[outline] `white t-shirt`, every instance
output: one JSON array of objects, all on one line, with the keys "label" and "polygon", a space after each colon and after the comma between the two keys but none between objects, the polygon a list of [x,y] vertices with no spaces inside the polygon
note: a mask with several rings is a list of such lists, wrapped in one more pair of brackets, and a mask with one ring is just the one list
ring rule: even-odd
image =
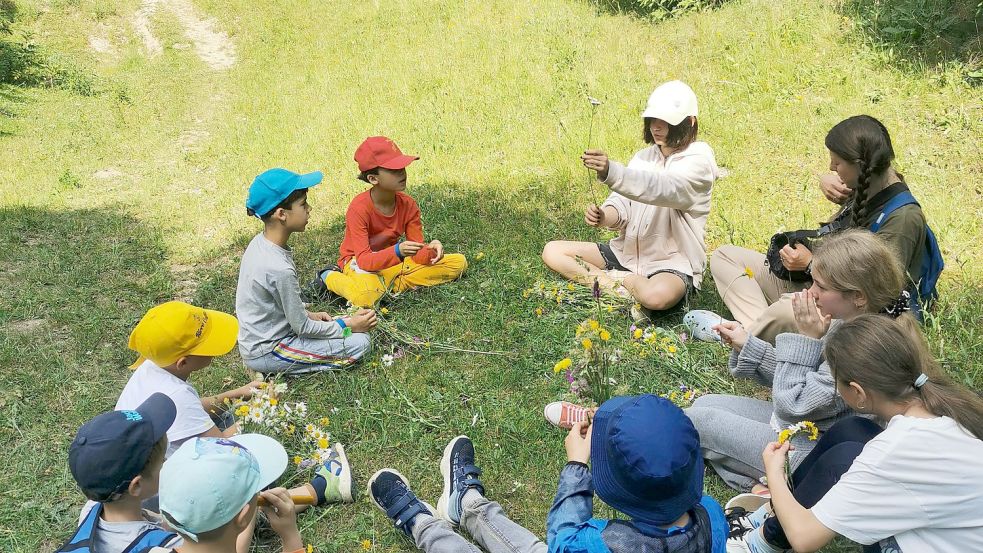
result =
[{"label": "white t-shirt", "polygon": [[[121,553],[135,540],[143,533],[149,530],[165,529],[161,516],[146,510],[142,510],[143,519],[138,521],[116,522],[107,522],[100,517],[93,533],[91,550],[95,553]],[[90,511],[97,503],[89,500],[83,508],[79,518],[79,526]],[[161,546],[171,548],[180,547],[183,543],[181,536],[175,536]]]},{"label": "white t-shirt", "polygon": [[115,406],[115,410],[131,410],[136,408],[154,393],[160,392],[170,397],[176,407],[176,418],[167,433],[169,444],[166,454],[167,458],[187,439],[210,430],[215,424],[206,411],[202,408],[200,396],[193,386],[147,360],[138,367],[125,386]]},{"label": "white t-shirt", "polygon": [[925,419],[899,415],[892,418],[885,430],[868,443],[847,472],[811,510],[818,520],[829,529],[856,542],[869,545],[893,536],[903,553],[983,552],[983,443],[948,417]]}]

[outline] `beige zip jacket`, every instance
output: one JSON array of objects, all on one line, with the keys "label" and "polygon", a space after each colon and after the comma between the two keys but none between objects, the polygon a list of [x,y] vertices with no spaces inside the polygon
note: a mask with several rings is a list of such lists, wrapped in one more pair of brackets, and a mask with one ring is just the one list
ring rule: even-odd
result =
[{"label": "beige zip jacket", "polygon": [[719,174],[712,149],[705,142],[694,142],[684,150],[665,158],[656,144],[639,151],[626,166],[616,161],[609,161],[608,177],[603,181],[613,191],[601,206],[612,206],[618,213],[619,219],[611,228],[620,230],[619,236],[610,242],[610,246],[621,264],[632,272],[648,276],[660,270],[675,270],[692,276],[695,288],[700,287],[706,260],[705,227],[710,208],[712,186]]}]

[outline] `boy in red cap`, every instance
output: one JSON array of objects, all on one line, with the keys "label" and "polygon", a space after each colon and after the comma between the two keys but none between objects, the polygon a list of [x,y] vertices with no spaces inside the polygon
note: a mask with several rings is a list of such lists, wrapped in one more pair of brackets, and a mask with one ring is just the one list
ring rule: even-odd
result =
[{"label": "boy in red cap", "polygon": [[445,254],[441,242],[435,239],[425,244],[420,211],[416,202],[404,192],[407,181],[406,167],[419,157],[404,155],[392,140],[382,136],[368,137],[357,149],[354,156],[360,172],[358,178],[372,185],[371,189],[358,195],[351,201],[346,214],[346,228],[337,265],[319,273],[316,284],[323,282],[327,289],[361,307],[371,307],[389,290],[400,292],[422,286],[432,286],[457,279],[467,267],[467,260],[463,254]]}]

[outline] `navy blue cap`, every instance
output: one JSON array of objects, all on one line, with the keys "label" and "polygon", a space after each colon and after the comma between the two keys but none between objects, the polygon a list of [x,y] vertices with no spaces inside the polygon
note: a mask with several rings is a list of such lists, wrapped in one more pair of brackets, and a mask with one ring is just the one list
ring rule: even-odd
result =
[{"label": "navy blue cap", "polygon": [[697,431],[690,420],[680,408],[666,399],[647,394],[614,398],[601,405],[592,420],[591,470],[596,491],[599,497],[611,506],[635,519],[657,525],[671,524],[701,501],[703,493],[704,466]]},{"label": "navy blue cap", "polygon": [[155,393],[134,410],[113,411],[100,414],[82,425],[70,447],[69,456],[70,469],[77,483],[88,498],[98,501],[106,501],[125,490],[125,486],[144,469],[154,446],[167,432],[176,417],[176,408],[172,400],[164,393]]},{"label": "navy blue cap", "polygon": [[323,175],[320,171],[304,174],[300,174],[281,168],[274,168],[264,172],[255,178],[249,189],[246,205],[258,217],[262,217],[274,209],[292,193],[296,190],[311,188],[322,181]]}]

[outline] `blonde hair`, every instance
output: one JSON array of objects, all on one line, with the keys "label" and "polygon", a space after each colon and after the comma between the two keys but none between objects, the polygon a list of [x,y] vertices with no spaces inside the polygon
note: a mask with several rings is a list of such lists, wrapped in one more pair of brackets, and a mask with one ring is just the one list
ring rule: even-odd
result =
[{"label": "blonde hair", "polygon": [[877,313],[896,303],[906,284],[905,274],[896,255],[882,238],[864,229],[848,229],[825,238],[817,248],[812,261],[812,273],[822,279],[826,287],[846,295],[861,294],[867,301],[865,312]]},{"label": "blonde hair", "polygon": [[[901,403],[918,399],[931,414],[952,418],[977,438],[983,439],[983,397],[949,378],[934,359],[917,324],[911,316],[896,319],[880,314],[863,314],[842,324],[830,333],[824,347],[824,355],[836,380],[845,386],[854,381],[866,391],[875,391],[891,402]],[[918,385],[919,377],[924,374],[928,379]]]}]

